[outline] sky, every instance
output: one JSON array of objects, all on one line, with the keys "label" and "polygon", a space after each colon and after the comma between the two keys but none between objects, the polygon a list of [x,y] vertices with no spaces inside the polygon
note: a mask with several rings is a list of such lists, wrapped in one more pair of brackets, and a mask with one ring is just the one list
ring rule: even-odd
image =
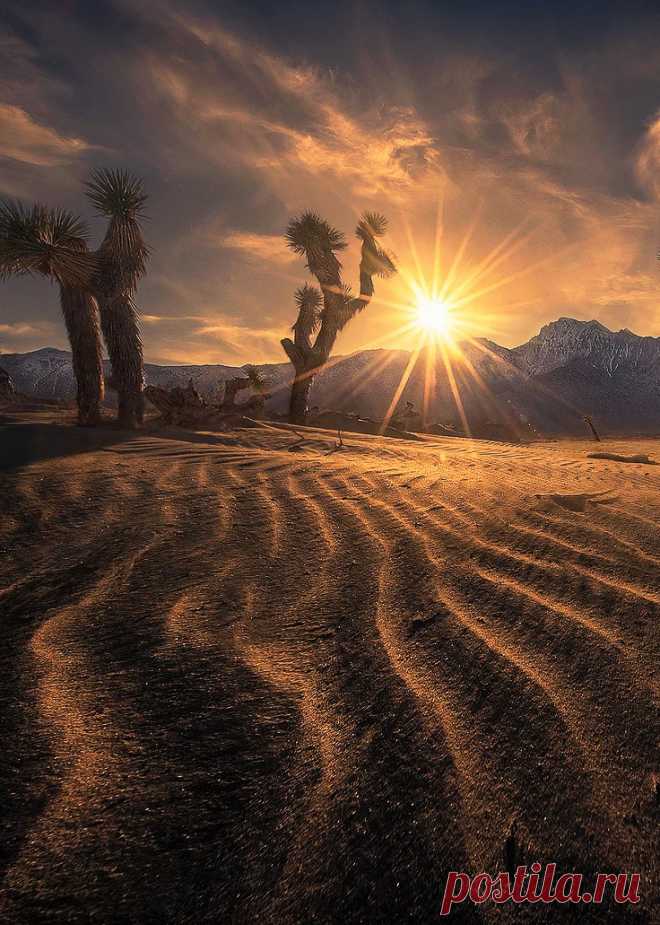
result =
[{"label": "sky", "polygon": [[[395,252],[401,272],[394,280],[376,280],[376,298],[339,336],[336,353],[377,346],[410,348],[412,334],[401,332],[421,291],[444,288],[465,331],[513,347],[559,316],[596,319],[613,329],[660,336],[660,6],[656,3],[561,2],[352,2],[177,2],[173,0],[59,0],[52,2],[0,0],[0,196],[67,206],[89,220],[92,245],[101,240],[104,226],[87,207],[81,185],[95,166],[127,167],[143,178],[149,197],[146,236],[153,255],[138,292],[146,360],[158,363],[284,362],[280,341],[295,320],[294,291],[310,278],[301,259],[286,249],[283,235],[289,218],[312,208],[347,234],[343,279],[356,287],[359,247],[353,231],[361,211],[376,208],[389,218],[388,246]],[[43,279],[20,279],[0,284],[0,353],[67,345],[55,288]]]}]

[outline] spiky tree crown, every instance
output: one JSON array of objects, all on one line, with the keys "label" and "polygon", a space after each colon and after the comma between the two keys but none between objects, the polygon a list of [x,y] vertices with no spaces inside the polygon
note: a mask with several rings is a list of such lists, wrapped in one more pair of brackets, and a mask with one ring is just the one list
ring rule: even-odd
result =
[{"label": "spiky tree crown", "polygon": [[323,283],[337,284],[342,266],[335,253],[347,247],[343,233],[330,225],[327,221],[312,211],[307,211],[291,221],[287,227],[286,238],[289,247],[296,253],[306,257],[308,269]]},{"label": "spiky tree crown", "polygon": [[397,272],[394,256],[387,251],[378,243],[377,238],[382,236],[387,232],[388,222],[383,214],[375,212],[364,212],[356,228],[356,236],[363,242],[362,255],[362,271],[371,276],[378,276],[382,278],[389,278]]},{"label": "spiky tree crown", "polygon": [[333,251],[346,249],[347,244],[342,232],[332,227],[326,220],[321,218],[318,214],[311,211],[306,211],[296,218],[292,219],[287,228],[286,235],[289,246],[298,254],[305,255],[311,252],[332,250]]},{"label": "spiky tree crown", "polygon": [[322,294],[315,286],[305,283],[302,287],[298,288],[295,293],[295,300],[299,309],[311,310],[318,309],[322,303]]},{"label": "spiky tree crown", "polygon": [[86,185],[86,194],[96,211],[110,218],[108,229],[98,252],[99,270],[95,279],[95,286],[98,292],[106,296],[122,293],[131,295],[135,292],[139,278],[145,274],[149,250],[144,241],[140,224],[147,198],[143,188],[142,180],[125,171],[102,168],[95,170]]},{"label": "spiky tree crown", "polygon": [[74,287],[87,287],[96,268],[96,259],[86,249],[87,227],[78,217],[63,209],[47,209],[44,205],[34,204],[28,207],[17,201],[5,200],[0,203],[0,276],[40,273],[57,279],[60,283]]},{"label": "spiky tree crown", "polygon": [[14,274],[28,274],[37,271],[43,253],[37,247],[41,239],[46,212],[44,207],[35,204],[29,207],[17,200],[1,200],[0,205],[0,274],[5,278]]},{"label": "spiky tree crown", "polygon": [[67,210],[58,208],[59,209],[51,209],[48,213],[47,229],[52,244],[70,247],[85,247],[88,234],[88,229],[85,222]]},{"label": "spiky tree crown", "polygon": [[98,168],[93,171],[91,177],[85,184],[87,197],[97,212],[110,218],[125,219],[137,219],[143,215],[145,204],[148,198],[143,188],[143,181],[125,170],[116,170],[105,168]]},{"label": "spiky tree crown", "polygon": [[246,370],[247,376],[250,382],[251,387],[257,392],[260,393],[264,391],[266,387],[266,381],[259,369],[253,366],[249,366]]},{"label": "spiky tree crown", "polygon": [[382,213],[366,211],[362,215],[357,227],[356,232],[357,236],[363,238],[366,234],[374,238],[382,236],[386,233],[388,225],[388,220]]},{"label": "spiky tree crown", "polygon": [[318,328],[320,323],[320,310],[323,303],[322,293],[316,287],[306,283],[295,292],[295,299],[298,310],[298,316],[292,328],[296,335],[297,343],[305,343]]}]

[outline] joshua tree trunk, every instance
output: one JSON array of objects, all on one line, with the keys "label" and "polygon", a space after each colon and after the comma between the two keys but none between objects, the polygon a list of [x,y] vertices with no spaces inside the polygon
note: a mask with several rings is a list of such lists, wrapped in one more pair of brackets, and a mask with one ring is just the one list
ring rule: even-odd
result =
[{"label": "joshua tree trunk", "polygon": [[310,347],[308,339],[302,337],[299,331],[296,331],[296,344],[287,337],[280,342],[294,368],[295,372],[290,394],[289,415],[290,424],[304,424],[307,416],[309,395],[313,384],[315,373],[327,360]]},{"label": "joshua tree trunk", "polygon": [[143,353],[136,308],[130,296],[124,293],[114,296],[98,296],[102,330],[112,367],[112,385],[118,394],[118,422],[124,427],[133,428],[142,423],[144,415],[144,402]]},{"label": "joshua tree trunk", "polygon": [[103,372],[98,309],[95,301],[91,295],[79,289],[61,284],[60,289],[61,306],[72,352],[72,362],[77,385],[78,423],[84,426],[96,425],[100,420],[100,404],[103,398]]},{"label": "joshua tree trunk", "polygon": [[309,395],[313,382],[314,376],[301,371],[300,375],[297,373],[292,385],[290,400],[290,405],[289,418],[291,423],[296,424],[304,424],[307,416]]}]

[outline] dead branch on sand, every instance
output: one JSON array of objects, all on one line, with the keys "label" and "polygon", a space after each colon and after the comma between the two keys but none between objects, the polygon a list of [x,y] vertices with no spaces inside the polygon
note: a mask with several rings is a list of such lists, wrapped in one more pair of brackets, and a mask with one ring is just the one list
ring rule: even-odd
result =
[{"label": "dead branch on sand", "polygon": [[587,458],[594,459],[603,459],[627,463],[638,463],[650,465],[658,465],[657,461],[650,459],[648,455],[644,454],[638,454],[626,456],[607,452],[597,452],[595,453],[587,454]]},{"label": "dead branch on sand", "polygon": [[236,392],[251,385],[250,379],[237,379],[229,380],[229,403],[224,401],[220,404],[208,404],[196,389],[191,378],[186,388],[176,387],[169,389],[149,385],[145,390],[144,395],[160,412],[162,423],[184,427],[226,429],[235,426],[258,426],[259,419],[263,417],[265,402],[268,395],[263,392],[257,393],[241,404],[236,404],[234,400]]},{"label": "dead branch on sand", "polygon": [[584,420],[589,427],[594,437],[597,442],[601,442],[601,439],[593,423],[591,416],[585,415]]}]

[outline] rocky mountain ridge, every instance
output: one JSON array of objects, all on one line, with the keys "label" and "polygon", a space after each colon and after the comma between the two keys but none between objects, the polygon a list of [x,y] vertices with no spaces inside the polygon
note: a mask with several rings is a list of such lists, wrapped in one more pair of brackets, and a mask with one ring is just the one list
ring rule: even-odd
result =
[{"label": "rocky mountain ridge", "polygon": [[[445,423],[461,431],[484,432],[484,426],[500,421],[548,435],[585,433],[584,415],[590,414],[606,434],[660,433],[660,337],[641,337],[626,329],[614,333],[597,321],[584,321],[563,317],[544,326],[538,334],[517,348],[504,348],[484,338],[462,343],[460,351],[452,360],[451,376],[442,361],[435,364],[434,382],[426,408],[426,420]],[[407,350],[363,350],[344,357],[334,357],[328,367],[316,377],[311,396],[311,405],[353,412],[379,419],[385,414],[410,358]],[[70,401],[76,394],[69,353],[52,348],[45,348],[25,354],[2,354],[0,360],[21,394]],[[209,397],[219,394],[225,379],[246,374],[247,366],[209,365],[167,366],[145,365],[146,384],[168,388],[186,385],[191,378],[200,393]],[[292,369],[288,362],[256,365],[270,386],[269,411],[280,414],[286,410]],[[410,400],[421,413],[424,405],[426,357],[422,354],[400,397],[400,407]]]}]

